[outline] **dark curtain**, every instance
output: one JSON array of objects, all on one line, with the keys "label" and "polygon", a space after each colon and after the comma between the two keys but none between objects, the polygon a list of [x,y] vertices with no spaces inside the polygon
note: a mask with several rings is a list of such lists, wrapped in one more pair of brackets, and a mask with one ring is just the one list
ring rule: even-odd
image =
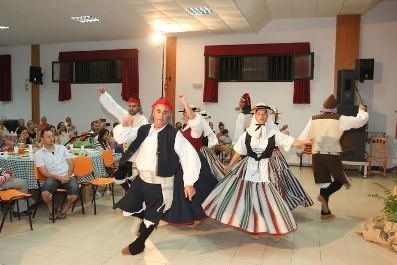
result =
[{"label": "dark curtain", "polygon": [[[129,97],[139,97],[139,82],[138,59],[138,49],[121,49],[119,50],[108,50],[86,51],[64,52],[60,52],[58,58],[60,62],[74,61],[110,59],[121,59],[123,63],[122,70],[122,88],[121,95],[123,100],[127,101]],[[59,82],[59,101],[70,100],[71,98],[71,83],[65,82]],[[61,66],[61,73],[62,71],[62,64]]]},{"label": "dark curtain", "polygon": [[11,55],[0,55],[0,101],[11,101]]},{"label": "dark curtain", "polygon": [[[208,56],[213,55],[213,56],[226,55],[248,55],[271,54],[302,54],[310,52],[310,43],[305,42],[303,43],[286,43],[264,44],[254,44],[232,45],[223,45],[205,46],[204,56]],[[294,80],[294,90],[293,103],[295,104],[310,103],[310,84],[309,80]],[[204,83],[204,89],[203,102],[218,102],[218,82],[215,80],[208,80],[206,79]]]}]

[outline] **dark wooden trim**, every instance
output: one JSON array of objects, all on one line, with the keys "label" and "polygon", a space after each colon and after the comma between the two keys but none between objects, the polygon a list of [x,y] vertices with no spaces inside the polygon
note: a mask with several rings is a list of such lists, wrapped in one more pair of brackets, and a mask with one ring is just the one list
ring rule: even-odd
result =
[{"label": "dark wooden trim", "polygon": [[175,91],[176,85],[176,62],[177,42],[177,38],[175,37],[167,37],[166,44],[166,62],[165,69],[166,67],[165,74],[165,96],[167,100],[173,104],[174,108],[174,110],[172,114],[172,119],[175,124],[175,117],[176,99]]},{"label": "dark wooden trim", "polygon": [[[32,114],[32,119],[36,125],[40,123],[40,86],[41,85],[32,83],[31,86],[31,94]],[[31,66],[40,66],[40,45],[31,45]]]},{"label": "dark wooden trim", "polygon": [[338,71],[344,69],[355,69],[355,61],[359,58],[360,38],[360,27],[361,15],[338,15],[336,25],[336,34],[335,57],[334,87],[334,93],[336,97],[338,93],[337,86]]}]

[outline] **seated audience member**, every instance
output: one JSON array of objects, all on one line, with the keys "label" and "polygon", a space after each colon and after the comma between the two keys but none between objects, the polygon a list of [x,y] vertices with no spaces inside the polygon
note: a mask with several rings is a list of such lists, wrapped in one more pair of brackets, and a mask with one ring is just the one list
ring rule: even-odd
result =
[{"label": "seated audience member", "polygon": [[20,128],[25,127],[25,120],[23,119],[19,119],[18,121],[18,125],[16,129],[16,131]]},{"label": "seated audience member", "polygon": [[65,121],[67,122],[65,123],[67,132],[69,134],[77,135],[77,130],[76,126],[72,123],[72,121],[70,117],[66,117]]},{"label": "seated audience member", "polygon": [[210,120],[210,122],[208,122],[209,126],[214,133],[215,133],[214,129],[213,128],[213,124]]},{"label": "seated audience member", "polygon": [[232,145],[232,141],[229,135],[228,136],[228,131],[229,130],[225,129],[224,128],[223,133],[219,138],[219,143],[222,145],[227,145],[231,146]]},{"label": "seated audience member", "polygon": [[37,130],[39,132],[40,132],[49,126],[49,123],[48,125],[46,116],[42,116],[41,118],[41,122],[38,127]]},{"label": "seated audience member", "polygon": [[56,144],[60,144],[60,139],[57,133],[57,128],[56,130],[55,126],[51,125],[48,125],[48,129],[49,127],[50,129],[53,133],[54,139],[54,143]]},{"label": "seated audience member", "polygon": [[95,120],[91,122],[91,127],[90,129],[88,138],[91,143],[93,143],[98,140],[97,139],[99,131],[101,128],[101,123],[99,120]]},{"label": "seated audience member", "polygon": [[33,142],[33,140],[37,138],[36,126],[35,125],[33,121],[31,120],[30,119],[27,123],[27,129],[31,142]]},{"label": "seated audience member", "polygon": [[13,142],[9,140],[5,137],[4,129],[5,127],[0,122],[0,151],[6,151],[12,149],[14,144]]},{"label": "seated audience member", "polygon": [[16,145],[21,144],[27,145],[32,143],[31,142],[28,132],[28,131],[26,127],[20,127],[16,129],[17,138],[14,144]]},{"label": "seated audience member", "polygon": [[176,129],[181,130],[182,130],[182,126],[181,122],[176,122],[175,125]]},{"label": "seated audience member", "polygon": [[69,140],[69,134],[67,132],[66,126],[64,122],[59,122],[57,126],[57,136],[58,134],[59,143],[63,145],[67,143]]},{"label": "seated audience member", "polygon": [[2,127],[3,133],[4,136],[9,134],[10,133],[6,127],[5,126],[2,120],[0,120],[0,130]]},{"label": "seated audience member", "polygon": [[224,122],[219,122],[218,126],[219,130],[219,131],[220,132],[216,133],[216,138],[217,136],[218,140],[221,135],[222,137],[222,133],[225,128],[224,124],[222,123]]},{"label": "seated audience member", "polygon": [[[13,175],[12,171],[7,171],[0,168],[0,190],[13,189],[17,189],[25,193],[28,193],[28,185],[26,180],[24,179],[18,178],[14,176]],[[28,211],[27,203],[25,199],[17,200],[18,206],[15,204],[13,209],[14,213],[14,216],[16,216],[19,208],[19,211],[21,215],[28,215],[27,209]],[[31,207],[35,202],[32,198],[29,198],[29,203]]]},{"label": "seated audience member", "polygon": [[98,138],[94,145],[94,149],[99,150],[111,150],[111,147],[109,143],[110,137],[109,131],[105,128],[101,128],[103,129],[100,129],[98,134]]},{"label": "seated audience member", "polygon": [[68,193],[66,202],[63,207],[58,213],[54,213],[58,219],[62,219],[66,218],[68,211],[78,196],[79,192],[79,185],[77,179],[73,176],[74,164],[70,153],[64,146],[60,145],[54,144],[54,135],[53,131],[49,126],[47,128],[41,131],[41,139],[43,147],[34,154],[35,165],[39,170],[42,175],[46,178],[42,186],[42,191],[41,195],[49,210],[49,219],[52,219],[52,203],[53,195],[59,187],[65,189]]}]

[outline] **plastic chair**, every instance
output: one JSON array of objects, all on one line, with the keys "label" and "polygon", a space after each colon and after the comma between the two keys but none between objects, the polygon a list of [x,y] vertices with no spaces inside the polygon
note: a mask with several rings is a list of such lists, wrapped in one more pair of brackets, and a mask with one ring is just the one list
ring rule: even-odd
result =
[{"label": "plastic chair", "polygon": [[[16,189],[9,189],[5,190],[1,190],[0,193],[0,203],[1,203],[3,207],[5,204],[5,209],[3,217],[1,223],[0,227],[0,231],[1,233],[3,227],[6,216],[9,211],[10,215],[10,220],[12,223],[12,204],[21,199],[25,199],[27,202],[28,209],[27,209],[30,225],[30,229],[33,230],[31,213],[30,209],[29,200],[28,200],[31,195],[32,194],[25,193],[20,191]],[[19,207],[17,203],[18,217],[19,221],[20,220]]]},{"label": "plastic chair", "polygon": [[92,175],[94,178],[87,183],[83,183],[85,184],[89,184],[92,186],[92,190],[93,194],[92,200],[94,204],[94,213],[96,216],[96,201],[95,197],[98,187],[105,187],[109,186],[110,189],[112,194],[112,199],[113,205],[114,207],[114,188],[113,190],[114,183],[112,178],[104,177],[95,178],[94,174],[93,171],[94,171],[92,163],[90,158],[86,156],[81,156],[83,157],[75,157],[74,160],[74,172],[75,176],[79,177],[83,177],[88,175]]},{"label": "plastic chair", "polygon": [[109,176],[109,177],[114,174],[117,168],[116,167],[114,164],[113,151],[111,150],[102,150],[101,152],[103,159],[104,164],[106,171]]},{"label": "plastic chair", "polygon": [[385,137],[371,137],[370,148],[370,152],[369,156],[367,160],[369,164],[368,167],[368,175],[372,174],[371,173],[371,164],[375,162],[383,165],[384,172],[384,176],[386,176],[387,164],[387,141]]},{"label": "plastic chair", "polygon": [[[41,186],[41,181],[45,181],[46,177],[41,174],[39,170],[39,168],[34,165],[34,170],[35,176],[39,190],[40,194],[38,202],[33,214],[33,218],[35,217],[39,203],[41,203],[42,199],[41,198],[41,191],[42,193]],[[67,190],[60,188],[62,189],[57,189],[56,193],[59,194],[63,194],[64,196],[61,208],[62,208],[65,202],[67,194]],[[55,223],[55,201],[53,196],[52,203],[52,223]],[[80,186],[79,193],[79,197],[81,201],[82,213],[85,214],[84,208],[81,191],[81,187]],[[75,202],[74,202],[72,210],[73,211],[75,204]]]}]

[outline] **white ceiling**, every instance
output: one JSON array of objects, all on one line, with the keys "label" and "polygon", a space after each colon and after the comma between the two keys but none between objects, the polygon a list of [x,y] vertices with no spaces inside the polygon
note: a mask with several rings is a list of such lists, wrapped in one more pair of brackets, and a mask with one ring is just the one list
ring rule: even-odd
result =
[{"label": "white ceiling", "polygon": [[[324,17],[335,16],[341,14],[363,14],[382,0],[62,0],[0,0],[0,25],[10,26],[11,30],[0,30],[0,46],[23,45],[83,41],[129,39],[145,37],[153,31],[174,32],[169,35],[190,34],[256,32],[272,19],[285,18]],[[183,8],[198,6],[209,6],[215,13],[205,16],[191,16]],[[100,23],[90,24],[82,24],[70,20],[70,16],[81,16],[90,15],[100,19]]]}]

